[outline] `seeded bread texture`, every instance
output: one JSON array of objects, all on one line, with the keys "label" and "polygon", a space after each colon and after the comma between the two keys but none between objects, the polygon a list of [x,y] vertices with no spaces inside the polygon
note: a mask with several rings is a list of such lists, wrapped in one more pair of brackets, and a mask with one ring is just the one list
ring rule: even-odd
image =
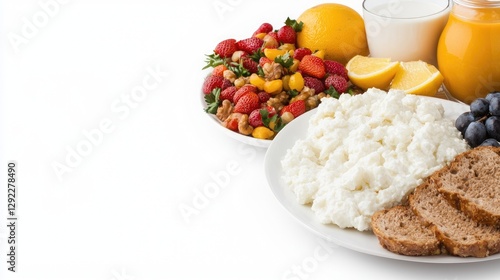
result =
[{"label": "seeded bread texture", "polygon": [[419,218],[412,211],[408,206],[403,206],[399,205],[389,209],[381,210],[375,213],[372,217],[371,223],[373,232],[377,237],[382,247],[394,253],[411,256],[418,256],[437,255],[441,254],[441,245],[430,228],[422,224]]},{"label": "seeded bread texture", "polygon": [[490,147],[479,147],[468,151],[459,155],[445,168],[431,176],[431,180],[437,185],[438,189],[443,195],[453,206],[462,211],[468,216],[479,223],[500,227],[500,148]]},{"label": "seeded bread texture", "polygon": [[451,205],[438,190],[436,186],[431,183],[426,182],[416,188],[414,192],[409,199],[410,206],[414,213],[420,217],[430,228],[445,247],[449,254],[464,257],[486,257],[500,252],[500,230],[494,227],[475,222],[464,213]]}]

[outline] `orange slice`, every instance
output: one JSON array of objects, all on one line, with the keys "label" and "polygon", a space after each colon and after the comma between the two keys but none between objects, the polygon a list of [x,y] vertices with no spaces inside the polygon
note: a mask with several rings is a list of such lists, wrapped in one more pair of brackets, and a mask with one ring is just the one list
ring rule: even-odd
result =
[{"label": "orange slice", "polygon": [[440,88],[444,78],[437,68],[422,61],[412,61],[410,62],[401,62],[398,70],[393,80],[390,88],[393,89],[403,90],[407,93],[412,94],[430,96],[434,96]]},{"label": "orange slice", "polygon": [[365,90],[372,87],[384,90],[388,89],[399,67],[399,62],[395,61],[394,62],[389,58],[378,58],[359,55],[355,56],[347,63],[346,68],[348,71],[348,76],[352,83]]}]

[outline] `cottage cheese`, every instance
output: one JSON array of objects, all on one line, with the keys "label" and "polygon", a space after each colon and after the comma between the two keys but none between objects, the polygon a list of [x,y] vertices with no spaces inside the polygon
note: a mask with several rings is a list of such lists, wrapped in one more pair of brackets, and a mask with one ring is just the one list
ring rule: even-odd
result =
[{"label": "cottage cheese", "polygon": [[327,224],[332,222],[342,228],[355,228],[360,231],[370,230],[370,219],[374,212],[398,204],[426,177],[449,162],[459,153],[465,151],[468,147],[451,120],[444,118],[444,109],[442,105],[429,99],[407,94],[401,91],[385,91],[370,89],[365,94],[352,96],[344,94],[338,100],[333,98],[323,99],[316,112],[310,119],[306,138],[296,142],[292,148],[288,150],[282,162],[283,178],[287,186],[291,188],[300,204],[310,204],[320,222]]}]

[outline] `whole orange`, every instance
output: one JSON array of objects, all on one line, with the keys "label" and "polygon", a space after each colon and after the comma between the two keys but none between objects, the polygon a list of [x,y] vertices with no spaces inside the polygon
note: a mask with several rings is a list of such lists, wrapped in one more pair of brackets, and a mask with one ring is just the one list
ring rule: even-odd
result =
[{"label": "whole orange", "polygon": [[297,34],[297,43],[298,47],[305,47],[311,49],[313,52],[317,50],[324,50],[325,54],[325,59],[338,61],[345,65],[350,59],[356,55],[368,55],[369,53],[364,23],[363,19],[360,14],[350,7],[341,4],[333,3],[324,3],[310,8],[304,11],[296,20],[303,23],[302,31]]}]

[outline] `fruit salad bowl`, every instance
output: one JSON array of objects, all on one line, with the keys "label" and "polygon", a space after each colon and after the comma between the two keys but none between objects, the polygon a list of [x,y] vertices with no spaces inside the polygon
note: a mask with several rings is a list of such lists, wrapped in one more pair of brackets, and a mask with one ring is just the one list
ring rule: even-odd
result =
[{"label": "fruit salad bowl", "polygon": [[205,111],[218,126],[223,128],[226,134],[245,143],[260,147],[268,147],[282,128],[306,112],[316,108],[324,97],[338,98],[342,93],[355,94],[357,90],[349,80],[347,69],[343,63],[329,58],[323,50],[314,51],[307,47],[300,47],[296,41],[303,26],[303,22],[287,18],[282,26],[276,31],[270,23],[262,23],[250,37],[239,40],[230,38],[220,41],[214,48],[212,53],[206,55],[206,65],[203,69],[207,71],[202,87],[202,104]]}]

